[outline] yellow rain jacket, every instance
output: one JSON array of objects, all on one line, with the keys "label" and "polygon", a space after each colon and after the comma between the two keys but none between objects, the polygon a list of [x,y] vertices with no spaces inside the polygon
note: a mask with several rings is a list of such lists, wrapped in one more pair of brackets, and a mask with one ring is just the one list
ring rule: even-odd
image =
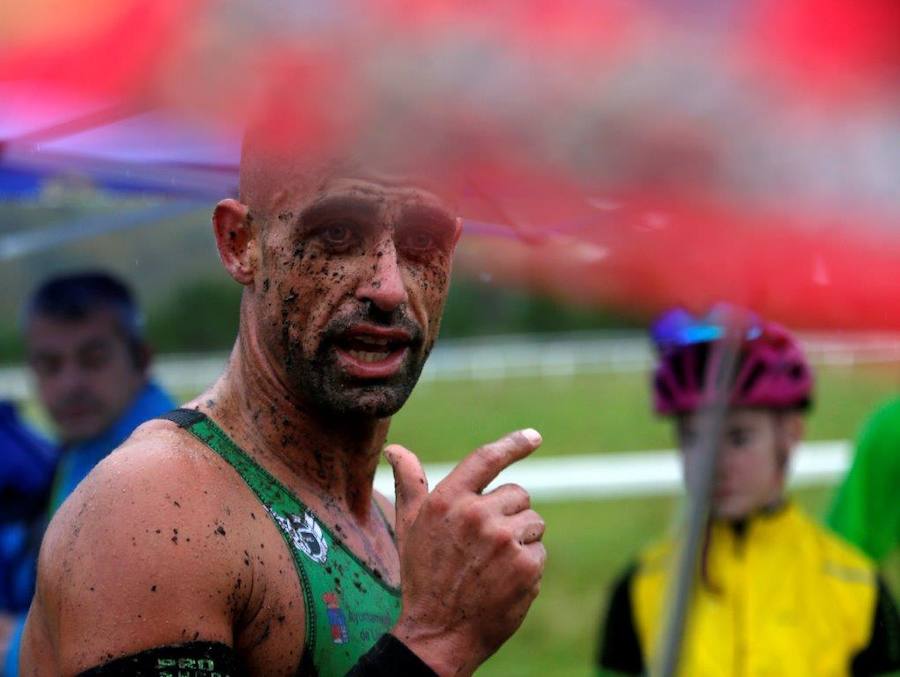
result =
[{"label": "yellow rain jacket", "polygon": [[[855,549],[813,522],[795,506],[788,504],[776,511],[756,516],[739,529],[729,523],[712,524],[706,552],[707,583],[699,582],[690,609],[678,674],[693,677],[719,676],[738,677],[850,676],[852,662],[870,643],[881,598],[873,564]],[[613,673],[638,674],[654,664],[665,619],[669,580],[677,554],[676,542],[670,539],[646,550],[621,586],[620,597],[627,595],[634,639],[641,661],[640,670],[616,660],[616,653],[627,649],[628,639],[622,633],[622,620],[613,613],[615,594],[607,622],[621,624],[606,631],[607,644],[619,645],[601,648],[600,665]],[[888,614],[898,615],[888,596]],[[604,661],[604,652],[614,657]]]}]

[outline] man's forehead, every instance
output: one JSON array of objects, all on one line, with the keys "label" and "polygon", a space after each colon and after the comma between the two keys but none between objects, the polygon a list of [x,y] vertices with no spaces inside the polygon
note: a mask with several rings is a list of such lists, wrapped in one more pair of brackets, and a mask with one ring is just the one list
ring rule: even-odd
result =
[{"label": "man's forehead", "polygon": [[29,320],[26,326],[26,334],[29,338],[48,337],[63,342],[72,341],[74,336],[91,335],[105,335],[114,336],[120,333],[119,321],[114,311],[106,308],[98,308],[82,317],[72,318],[61,317],[38,313]]},{"label": "man's forehead", "polygon": [[273,216],[286,210],[301,210],[313,202],[332,195],[341,195],[395,202],[417,202],[440,208],[454,216],[458,213],[457,190],[452,186],[456,183],[434,170],[395,163],[375,162],[354,156],[334,157],[327,159],[306,158],[287,149],[278,152],[256,149],[245,144],[241,162],[240,183],[240,200],[254,211],[259,211]]}]

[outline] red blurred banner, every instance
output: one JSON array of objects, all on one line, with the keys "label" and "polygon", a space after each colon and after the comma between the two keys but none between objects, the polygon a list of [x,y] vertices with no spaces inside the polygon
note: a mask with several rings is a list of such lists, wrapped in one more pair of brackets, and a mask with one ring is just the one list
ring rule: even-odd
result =
[{"label": "red blurred banner", "polygon": [[21,83],[131,112],[150,109],[203,128],[263,121],[273,148],[289,146],[309,155],[353,155],[397,163],[455,188],[472,231],[506,234],[470,241],[463,265],[586,303],[657,309],[676,302],[696,307],[721,298],[749,305],[792,326],[900,329],[900,209],[895,192],[900,180],[900,5],[894,0],[754,0],[736,1],[516,0],[470,3],[399,0],[230,2],[157,0],[75,1],[35,0],[0,8],[0,89]]}]

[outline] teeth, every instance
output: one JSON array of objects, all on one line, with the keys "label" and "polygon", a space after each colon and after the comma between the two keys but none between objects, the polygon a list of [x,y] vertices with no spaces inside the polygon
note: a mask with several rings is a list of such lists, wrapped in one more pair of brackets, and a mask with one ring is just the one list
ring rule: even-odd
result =
[{"label": "teeth", "polygon": [[355,350],[349,350],[348,353],[355,359],[361,362],[372,363],[383,360],[390,355],[390,351],[379,352]]},{"label": "teeth", "polygon": [[387,346],[390,341],[386,338],[370,336],[358,336],[354,338],[359,342],[364,343],[370,345],[381,346]]}]

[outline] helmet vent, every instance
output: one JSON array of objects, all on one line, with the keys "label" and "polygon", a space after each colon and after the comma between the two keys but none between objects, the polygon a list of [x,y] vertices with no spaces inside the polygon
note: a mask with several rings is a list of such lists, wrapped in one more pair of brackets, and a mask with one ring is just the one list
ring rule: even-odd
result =
[{"label": "helmet vent", "polygon": [[751,392],[760,378],[764,375],[766,368],[762,362],[757,361],[752,367],[744,381],[740,386],[741,393],[745,395]]},{"label": "helmet vent", "polygon": [[661,375],[656,375],[655,382],[656,390],[661,399],[669,404],[674,401],[674,396],[669,386],[662,377]]},{"label": "helmet vent", "polygon": [[804,366],[800,364],[795,364],[790,366],[789,372],[789,376],[792,380],[799,381],[803,379],[806,373]]},{"label": "helmet vent", "polygon": [[[711,346],[708,342],[696,344],[694,351],[684,351],[683,361],[689,360],[693,369],[692,377],[693,381],[689,382],[685,373],[682,377],[683,388],[702,390],[705,383],[705,374],[707,367]],[[686,363],[683,368],[686,372]]]}]

